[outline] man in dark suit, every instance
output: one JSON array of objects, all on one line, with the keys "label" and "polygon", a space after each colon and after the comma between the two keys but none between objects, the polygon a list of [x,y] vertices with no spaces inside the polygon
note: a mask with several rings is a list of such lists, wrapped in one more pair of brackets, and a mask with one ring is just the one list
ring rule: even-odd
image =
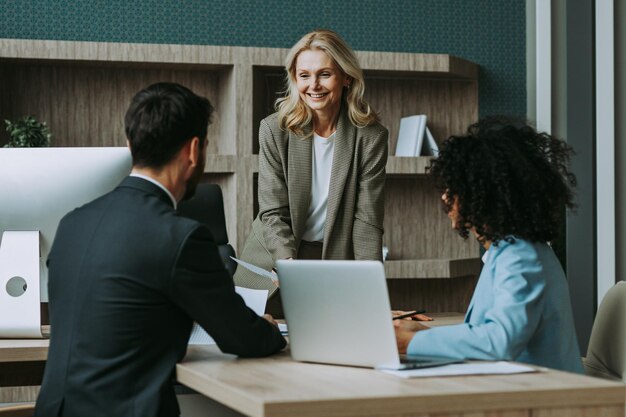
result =
[{"label": "man in dark suit", "polygon": [[36,409],[36,416],[92,417],[101,416],[179,416],[179,410],[172,384],[172,377],[176,362],[184,357],[193,319],[197,321],[215,340],[222,351],[248,357],[269,355],[283,349],[285,342],[270,316],[261,318],[245,306],[221,260],[213,237],[206,227],[175,212],[177,202],[192,195],[204,169],[207,128],[213,110],[208,100],[177,84],[159,82],[135,95],[125,117],[127,138],[133,159],[133,172],[114,191],[66,215],[61,221],[48,259],[51,338],[44,378]]}]

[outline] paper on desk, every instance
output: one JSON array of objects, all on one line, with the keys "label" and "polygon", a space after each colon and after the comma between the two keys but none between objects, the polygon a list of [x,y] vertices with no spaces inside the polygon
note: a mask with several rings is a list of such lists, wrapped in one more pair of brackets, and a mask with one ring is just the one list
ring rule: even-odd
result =
[{"label": "paper on desk", "polygon": [[[252,289],[235,286],[235,290],[243,299],[246,305],[258,315],[260,316],[264,315],[268,294],[268,290],[262,290]],[[207,332],[200,326],[196,323],[194,323],[188,344],[215,344],[215,342]]]},{"label": "paper on desk", "polygon": [[243,261],[231,256],[230,258],[234,260],[237,263],[250,271],[262,276],[271,279],[275,284],[278,280],[277,276],[273,273],[257,266],[247,262]]},{"label": "paper on desk", "polygon": [[257,315],[262,316],[265,312],[266,304],[268,296],[268,290],[264,290],[252,289],[243,287],[235,286],[235,290],[243,299],[246,305],[254,311]]},{"label": "paper on desk", "polygon": [[191,334],[188,343],[190,345],[211,345],[216,344],[213,338],[200,326],[194,322]]},{"label": "paper on desk", "polygon": [[405,378],[425,377],[446,376],[466,375],[489,374],[509,374],[533,372],[537,371],[535,368],[503,361],[496,362],[476,362],[470,363],[452,364],[436,367],[407,370],[380,370],[383,372]]}]

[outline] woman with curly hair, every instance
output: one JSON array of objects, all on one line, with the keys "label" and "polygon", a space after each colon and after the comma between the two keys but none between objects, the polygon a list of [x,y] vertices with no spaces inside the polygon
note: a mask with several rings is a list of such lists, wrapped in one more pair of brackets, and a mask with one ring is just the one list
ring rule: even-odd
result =
[{"label": "woman with curly hair", "polygon": [[483,259],[484,265],[463,324],[430,329],[418,323],[401,320],[395,321],[398,346],[401,351],[413,354],[484,360],[512,360],[579,373],[583,372],[574,326],[566,277],[557,258],[549,244],[558,234],[566,209],[574,206],[572,189],[576,180],[566,167],[572,150],[567,144],[544,133],[538,133],[526,124],[503,118],[486,118],[469,127],[467,135],[450,137],[445,143],[438,159],[432,162],[430,175],[443,192],[442,200],[453,227],[464,238],[473,235],[486,250]]}]

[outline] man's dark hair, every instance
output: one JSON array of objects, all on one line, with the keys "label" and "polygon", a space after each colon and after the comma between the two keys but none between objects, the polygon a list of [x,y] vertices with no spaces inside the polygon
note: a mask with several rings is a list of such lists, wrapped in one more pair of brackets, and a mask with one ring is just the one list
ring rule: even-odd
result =
[{"label": "man's dark hair", "polygon": [[444,204],[446,211],[450,211],[455,197],[458,198],[460,219],[456,227],[462,237],[467,238],[469,230],[474,226],[479,236],[496,244],[501,240],[513,241],[515,237],[538,242],[551,241],[558,236],[566,209],[574,207],[573,194],[576,179],[567,166],[572,150],[566,143],[545,133],[539,133],[523,121],[500,116],[485,118],[470,126],[465,135],[451,137],[444,142],[439,157],[431,163],[430,174],[440,189],[446,193],[447,200]]},{"label": "man's dark hair", "polygon": [[135,95],[125,115],[125,131],[129,142],[134,165],[144,167],[159,168],[170,162],[187,141],[197,136],[200,140],[200,146],[204,146],[213,108],[207,99],[197,95],[184,86],[174,83],[161,82],[149,86]]}]

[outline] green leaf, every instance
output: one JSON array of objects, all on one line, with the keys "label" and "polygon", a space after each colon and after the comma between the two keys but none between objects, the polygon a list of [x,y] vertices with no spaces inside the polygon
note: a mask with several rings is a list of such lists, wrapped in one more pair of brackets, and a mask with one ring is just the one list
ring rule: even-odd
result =
[{"label": "green leaf", "polygon": [[33,116],[28,116],[14,121],[5,120],[6,128],[7,132],[9,132],[10,140],[4,147],[49,147],[52,136],[47,127],[45,122],[41,123],[36,120]]}]

